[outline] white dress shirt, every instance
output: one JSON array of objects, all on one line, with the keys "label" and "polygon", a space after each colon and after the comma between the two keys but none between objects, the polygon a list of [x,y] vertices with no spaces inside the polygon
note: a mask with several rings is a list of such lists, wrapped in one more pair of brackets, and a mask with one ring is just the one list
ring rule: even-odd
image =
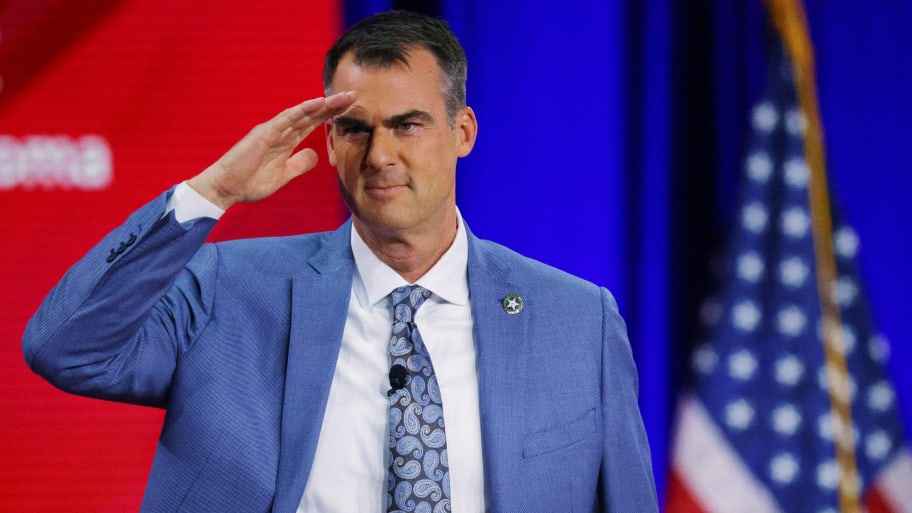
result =
[{"label": "white dress shirt", "polygon": [[[372,252],[353,227],[351,234],[351,244],[355,265],[349,309],[317,447],[309,478],[297,513],[383,512],[390,455],[387,445],[388,435],[389,345],[392,317],[388,296],[393,289],[410,284]],[[416,282],[433,293],[417,312],[415,320],[432,360],[442,397],[449,461],[452,511],[463,513],[482,513],[485,505],[476,355],[467,278],[468,241],[462,218],[458,216],[457,235],[452,245],[436,264]],[[179,223],[202,215],[218,219],[222,211],[204,199],[184,183],[177,187],[167,209],[174,209]]]}]

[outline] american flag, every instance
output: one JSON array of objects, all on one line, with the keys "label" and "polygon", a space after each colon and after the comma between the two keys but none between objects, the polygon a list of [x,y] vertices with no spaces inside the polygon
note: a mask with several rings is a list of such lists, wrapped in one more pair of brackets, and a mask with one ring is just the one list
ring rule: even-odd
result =
[{"label": "american flag", "polygon": [[[815,236],[808,187],[812,175],[805,154],[808,120],[799,105],[792,64],[779,39],[770,46],[770,61],[765,93],[751,113],[751,142],[743,165],[743,185],[738,222],[730,240],[718,298],[707,302],[701,313],[708,337],[693,353],[694,389],[680,400],[666,507],[670,513],[830,513],[854,511],[840,502],[840,481],[847,477],[836,460],[840,433],[850,433],[851,440],[842,442],[853,451],[857,477],[847,484],[860,499],[862,510],[872,513],[912,512],[912,460],[905,445],[897,411],[897,396],[883,369],[889,350],[885,339],[873,327],[855,263],[860,240],[832,207],[832,246],[835,254],[836,278],[832,291],[840,310],[842,337],[837,352],[848,373],[839,374],[827,363],[815,255]],[[851,425],[843,427],[831,407],[831,396],[842,387],[851,409]]]}]

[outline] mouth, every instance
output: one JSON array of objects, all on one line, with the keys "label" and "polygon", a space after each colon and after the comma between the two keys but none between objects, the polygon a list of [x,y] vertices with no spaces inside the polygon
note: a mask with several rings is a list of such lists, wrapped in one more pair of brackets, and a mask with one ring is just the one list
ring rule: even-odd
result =
[{"label": "mouth", "polygon": [[388,199],[393,197],[404,191],[408,188],[406,185],[378,185],[374,186],[369,186],[364,189],[367,196],[376,199]]}]

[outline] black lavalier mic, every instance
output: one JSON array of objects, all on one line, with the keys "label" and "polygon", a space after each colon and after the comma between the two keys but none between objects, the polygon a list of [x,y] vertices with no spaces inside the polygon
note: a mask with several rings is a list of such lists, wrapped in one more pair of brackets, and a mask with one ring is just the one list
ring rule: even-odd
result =
[{"label": "black lavalier mic", "polygon": [[399,364],[397,364],[392,366],[389,372],[389,381],[391,388],[387,393],[389,397],[396,391],[405,387],[407,383],[408,372],[404,366]]}]

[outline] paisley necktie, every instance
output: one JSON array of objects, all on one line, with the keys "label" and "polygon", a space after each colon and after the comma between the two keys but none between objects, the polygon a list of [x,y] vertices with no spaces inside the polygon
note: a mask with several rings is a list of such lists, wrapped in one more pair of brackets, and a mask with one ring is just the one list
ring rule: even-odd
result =
[{"label": "paisley necktie", "polygon": [[435,513],[451,511],[448,461],[441,395],[429,354],[414,322],[414,317],[417,310],[432,293],[417,285],[398,287],[390,295],[393,308],[393,323],[390,344],[390,360],[389,425],[390,429],[389,444],[391,455],[388,479],[387,512],[408,512]]}]

